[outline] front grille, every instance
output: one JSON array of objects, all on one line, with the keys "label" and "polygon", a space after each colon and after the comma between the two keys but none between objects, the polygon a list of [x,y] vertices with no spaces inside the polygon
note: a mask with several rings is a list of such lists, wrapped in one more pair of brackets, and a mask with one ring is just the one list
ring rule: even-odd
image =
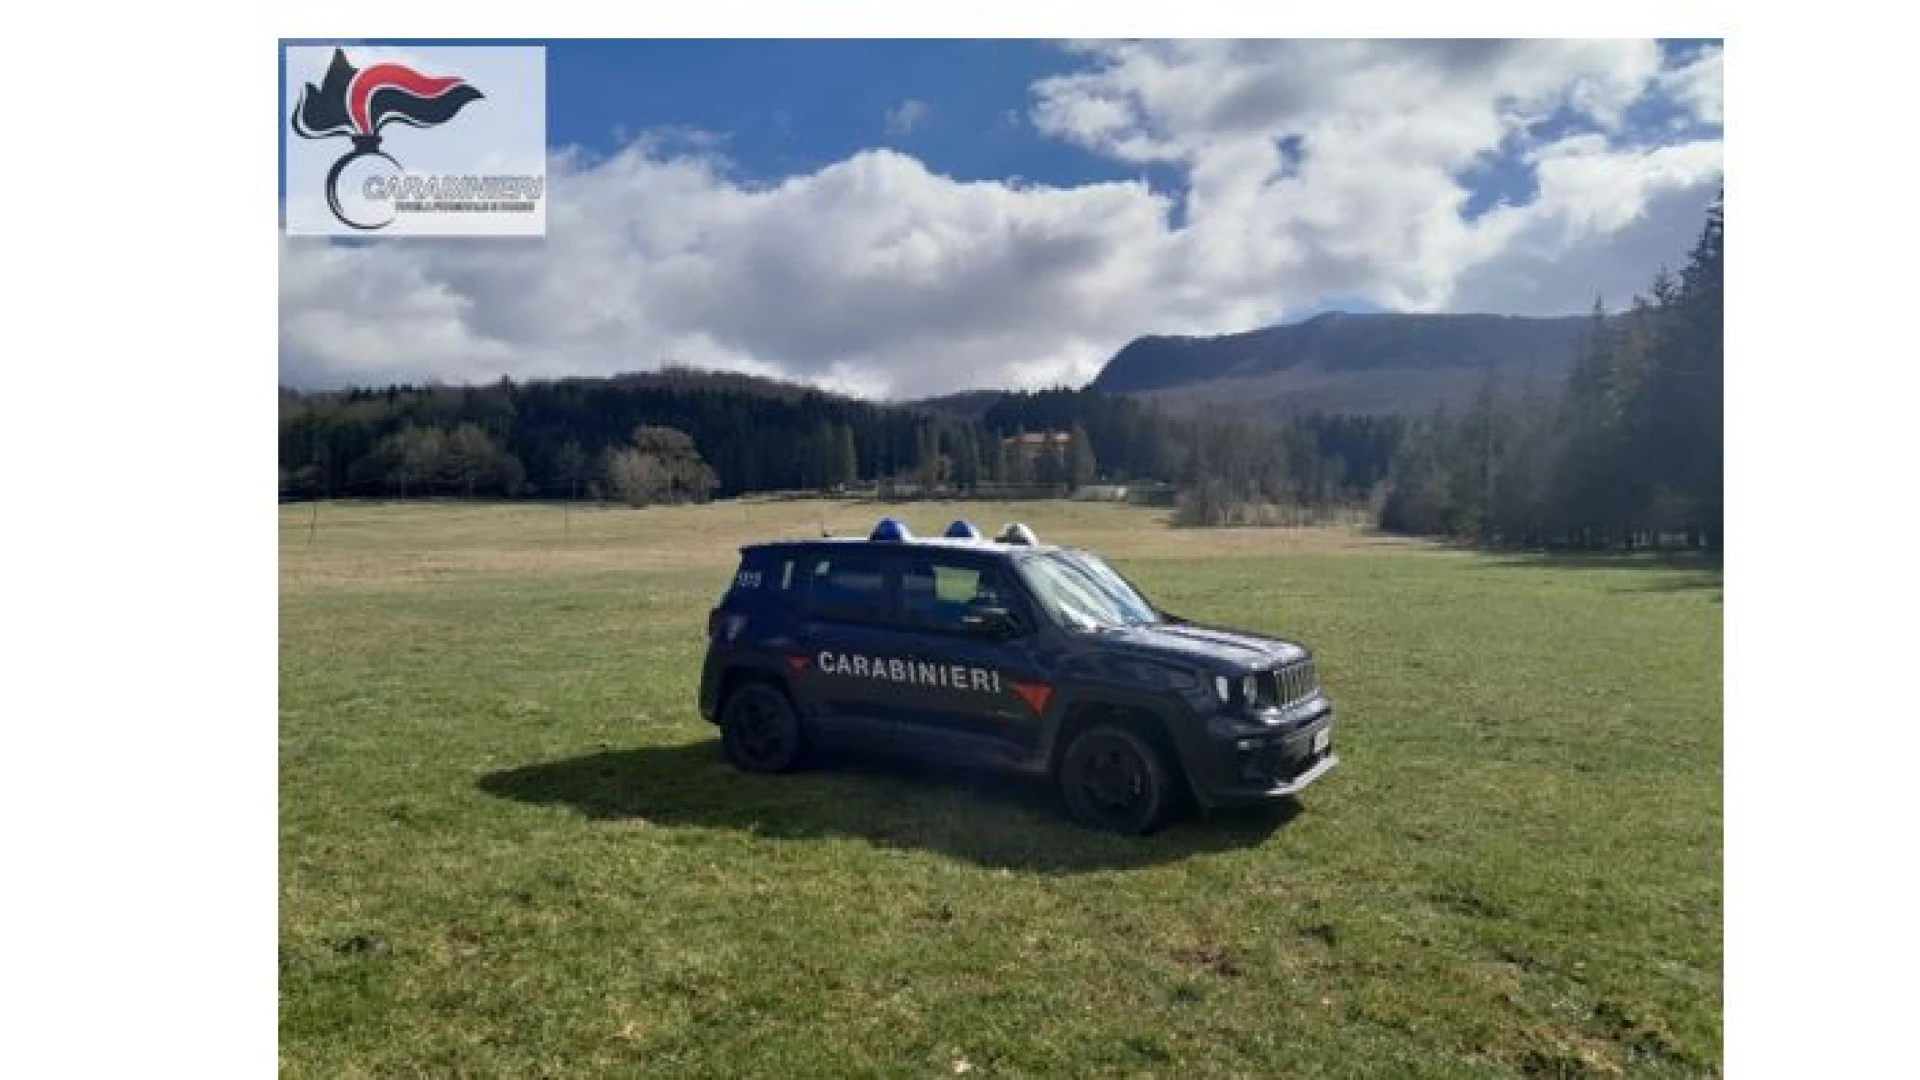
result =
[{"label": "front grille", "polygon": [[1267,677],[1272,690],[1268,692],[1269,699],[1278,705],[1284,707],[1314,695],[1319,689],[1313,660],[1307,659],[1294,664],[1278,668]]}]

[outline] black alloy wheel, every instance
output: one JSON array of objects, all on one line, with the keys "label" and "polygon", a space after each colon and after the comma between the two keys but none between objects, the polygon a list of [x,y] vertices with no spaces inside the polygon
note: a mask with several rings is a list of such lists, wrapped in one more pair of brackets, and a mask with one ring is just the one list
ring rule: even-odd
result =
[{"label": "black alloy wheel", "polygon": [[749,683],[730,694],[722,710],[722,744],[728,759],[745,772],[772,773],[789,771],[798,764],[804,741],[798,718],[788,699],[777,687],[764,683]]},{"label": "black alloy wheel", "polygon": [[1163,823],[1172,804],[1173,782],[1161,754],[1148,740],[1125,728],[1103,725],[1081,732],[1068,747],[1060,769],[1061,792],[1074,819],[1092,828],[1128,835],[1145,835]]}]

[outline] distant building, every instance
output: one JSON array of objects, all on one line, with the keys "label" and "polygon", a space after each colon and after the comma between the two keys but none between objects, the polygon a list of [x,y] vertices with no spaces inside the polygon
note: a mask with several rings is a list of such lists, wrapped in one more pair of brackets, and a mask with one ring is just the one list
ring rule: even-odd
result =
[{"label": "distant building", "polygon": [[1010,448],[1025,461],[1036,461],[1051,448],[1058,448],[1063,455],[1072,442],[1071,432],[1062,431],[1034,432],[1001,438],[1002,445]]}]

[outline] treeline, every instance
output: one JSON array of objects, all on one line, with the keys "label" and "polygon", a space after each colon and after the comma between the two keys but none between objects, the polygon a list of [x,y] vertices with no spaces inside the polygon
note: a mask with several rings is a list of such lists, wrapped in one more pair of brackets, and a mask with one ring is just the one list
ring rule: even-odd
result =
[{"label": "treeline", "polygon": [[1559,393],[1487,382],[1472,405],[1457,414],[1438,412],[1407,429],[1391,469],[1379,524],[1392,531],[1457,537],[1485,545],[1600,549],[1681,546],[1718,550],[1723,542],[1723,203],[1718,200],[1679,277],[1662,271],[1622,317],[1606,318],[1599,303],[1582,349]]},{"label": "treeline", "polygon": [[[669,429],[685,436],[713,474],[710,492],[720,494],[830,486],[890,472],[914,460],[923,423],[911,413],[749,376],[672,370],[651,374],[468,386],[402,385],[312,394],[281,392],[279,457],[283,492],[294,497],[360,496],[389,497],[459,494],[536,498],[615,497],[610,473],[642,427]],[[458,432],[466,452],[455,457],[441,452]],[[471,464],[486,456],[489,467]]]},{"label": "treeline", "polygon": [[968,492],[987,487],[1067,491],[1089,483],[1171,482],[1189,486],[1222,476],[1248,499],[1308,503],[1362,499],[1385,478],[1402,423],[1390,418],[1308,415],[1279,425],[1172,418],[1134,399],[1066,388],[998,395],[977,415],[864,402],[756,377],[676,369],[645,375],[467,386],[404,386],[281,396],[280,459],[283,494],[293,498],[461,496],[615,499],[631,502],[676,501],[755,492],[883,487],[894,492]]},{"label": "treeline", "polygon": [[1354,502],[1376,499],[1386,479],[1407,425],[1397,417],[1307,415],[1279,424],[1235,417],[1193,423],[1187,451],[1175,473],[1182,491],[1175,520],[1181,524],[1205,526],[1256,524],[1298,519],[1284,512],[1292,508],[1343,508]]}]

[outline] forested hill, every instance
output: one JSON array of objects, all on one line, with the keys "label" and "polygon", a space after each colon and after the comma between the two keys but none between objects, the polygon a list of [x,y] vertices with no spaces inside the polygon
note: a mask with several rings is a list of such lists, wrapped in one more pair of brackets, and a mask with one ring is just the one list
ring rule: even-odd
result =
[{"label": "forested hill", "polygon": [[1437,405],[1465,402],[1491,372],[1508,383],[1559,386],[1590,323],[1584,316],[1538,318],[1479,314],[1443,315],[1326,313],[1298,323],[1212,337],[1147,336],[1122,347],[1090,385],[1091,390],[1151,397],[1180,412],[1225,407],[1247,411],[1376,414],[1425,412]]}]

